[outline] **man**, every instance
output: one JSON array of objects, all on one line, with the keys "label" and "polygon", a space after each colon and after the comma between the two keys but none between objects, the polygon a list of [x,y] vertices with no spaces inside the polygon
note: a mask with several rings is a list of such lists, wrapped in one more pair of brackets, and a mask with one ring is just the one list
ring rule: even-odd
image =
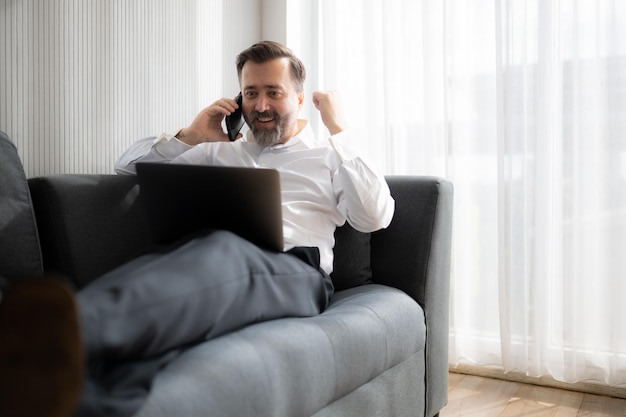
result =
[{"label": "man", "polygon": [[313,101],[331,135],[329,139],[316,140],[308,123],[297,118],[304,101],[305,68],[288,48],[273,42],[260,42],[243,51],[237,58],[237,68],[243,97],[242,111],[250,130],[248,137],[231,142],[222,127],[223,118],[239,108],[234,99],[222,98],[201,111],[189,126],[175,133],[139,140],[118,159],[115,171],[123,175],[135,173],[135,163],[143,161],[275,168],[280,172],[285,251],[278,253],[260,248],[229,232],[217,231],[192,237],[166,252],[144,255],[99,278],[77,294],[78,313],[88,367],[88,377],[78,415],[131,415],[142,405],[155,373],[186,347],[260,321],[289,316],[312,316],[324,310],[333,292],[329,275],[332,270],[335,228],[347,221],[358,230],[366,232],[386,227],[393,217],[394,203],[384,178],[355,154],[335,93],[315,92]]},{"label": "man", "polygon": [[247,138],[231,143],[221,125],[223,118],[239,108],[234,99],[223,98],[202,110],[189,127],[182,129],[175,135],[163,134],[157,138],[145,138],[136,143],[120,157],[116,164],[116,173],[131,174],[135,172],[134,163],[161,161],[176,163],[225,165],[275,168],[280,172],[281,182],[286,250],[296,246],[312,246],[320,249],[323,269],[329,274],[332,269],[333,235],[335,228],[347,220],[355,229],[367,232],[387,227],[393,215],[394,205],[384,178],[358,157],[354,150],[358,144],[345,128],[345,123],[335,92],[314,92],[313,101],[331,135],[329,139],[316,140],[308,123],[296,117],[304,104],[305,66],[284,46],[271,42],[261,42],[240,53],[237,60],[237,67],[243,98],[243,115],[251,131]]}]

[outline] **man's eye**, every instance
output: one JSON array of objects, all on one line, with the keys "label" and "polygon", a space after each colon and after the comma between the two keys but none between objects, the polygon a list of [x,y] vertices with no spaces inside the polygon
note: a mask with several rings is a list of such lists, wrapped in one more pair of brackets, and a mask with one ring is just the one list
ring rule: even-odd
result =
[{"label": "man's eye", "polygon": [[245,92],[245,94],[244,94],[246,98],[252,98],[256,97],[257,93],[256,92],[248,91],[249,92]]}]

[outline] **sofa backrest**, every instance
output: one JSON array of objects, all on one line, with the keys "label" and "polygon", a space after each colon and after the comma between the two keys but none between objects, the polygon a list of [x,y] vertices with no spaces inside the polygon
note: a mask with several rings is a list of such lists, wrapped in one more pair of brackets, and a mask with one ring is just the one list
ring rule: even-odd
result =
[{"label": "sofa backrest", "polygon": [[[69,278],[76,288],[82,288],[100,275],[143,253],[157,249],[152,241],[136,176],[65,174],[31,178],[29,183],[40,235],[44,266],[47,271],[55,272]],[[358,232],[347,224],[336,230],[335,262],[332,277],[337,291],[371,282],[370,253],[370,234]]]},{"label": "sofa backrest", "polygon": [[37,229],[33,213],[29,189],[23,167],[15,146],[4,132],[0,132],[0,275],[10,280],[39,275],[43,272],[41,255]]},{"label": "sofa backrest", "polygon": [[[387,181],[396,204],[396,208],[392,222],[388,228],[373,233],[371,238],[372,254],[371,266],[374,282],[401,289],[412,297],[423,307],[430,291],[439,291],[447,293],[449,284],[451,247],[453,199],[453,187],[451,182],[442,178],[423,176],[387,176]],[[431,276],[444,278],[441,282],[431,279]],[[448,309],[447,300],[443,308]]]},{"label": "sofa backrest", "polygon": [[48,271],[57,273],[68,278],[76,288],[80,289],[104,273],[142,254],[155,249],[140,197],[136,176],[74,174],[59,174],[28,179],[40,236],[44,267]]}]

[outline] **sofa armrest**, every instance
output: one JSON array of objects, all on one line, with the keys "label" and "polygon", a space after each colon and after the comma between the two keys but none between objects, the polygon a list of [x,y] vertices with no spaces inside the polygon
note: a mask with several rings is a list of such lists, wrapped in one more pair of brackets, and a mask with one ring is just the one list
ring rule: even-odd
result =
[{"label": "sofa armrest", "polygon": [[424,309],[427,333],[426,350],[426,415],[435,415],[447,402],[448,379],[449,297],[451,254],[453,187],[449,180],[433,177],[392,176],[387,178],[393,196],[396,202],[396,211],[391,225],[386,229],[373,233],[371,239],[371,259],[373,279],[375,283],[387,285],[401,289],[417,301]]},{"label": "sofa armrest", "polygon": [[139,187],[135,176],[62,174],[28,179],[40,240],[45,270],[62,274],[70,279],[76,288],[82,288],[97,277],[139,255],[154,248],[149,228],[139,196]]}]

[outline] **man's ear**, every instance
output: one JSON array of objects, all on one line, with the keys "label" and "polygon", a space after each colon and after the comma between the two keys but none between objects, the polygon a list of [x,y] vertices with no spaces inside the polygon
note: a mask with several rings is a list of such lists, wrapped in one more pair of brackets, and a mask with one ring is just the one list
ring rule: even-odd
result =
[{"label": "man's ear", "polygon": [[304,92],[300,92],[298,96],[298,109],[301,110],[303,106],[305,97]]}]

